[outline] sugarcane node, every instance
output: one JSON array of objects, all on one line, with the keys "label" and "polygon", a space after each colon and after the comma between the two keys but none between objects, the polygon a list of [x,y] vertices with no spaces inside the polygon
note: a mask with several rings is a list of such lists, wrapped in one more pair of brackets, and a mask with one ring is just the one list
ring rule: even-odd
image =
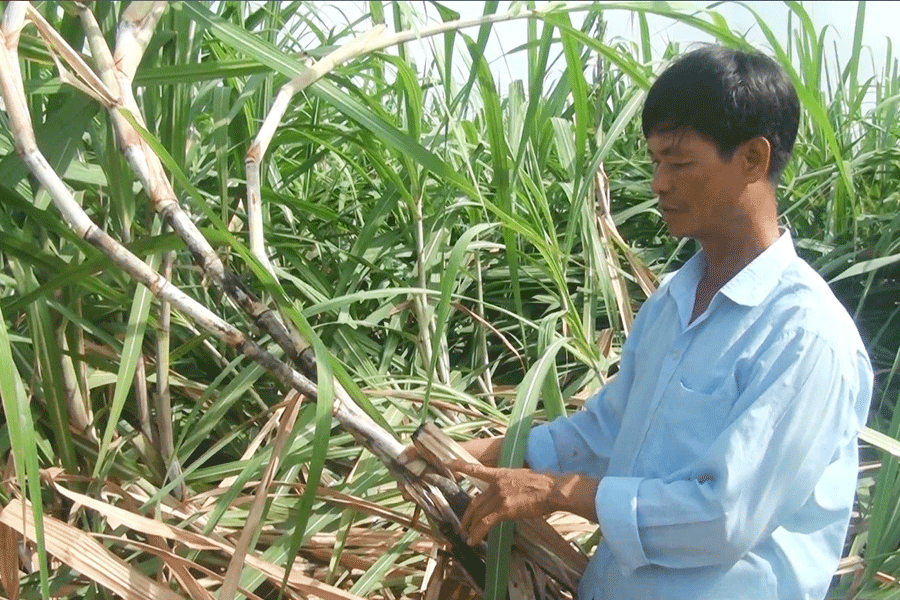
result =
[{"label": "sugarcane node", "polygon": [[297,365],[305,376],[315,383],[318,383],[317,378],[317,366],[315,354],[312,346],[309,346],[301,351],[296,360]]}]

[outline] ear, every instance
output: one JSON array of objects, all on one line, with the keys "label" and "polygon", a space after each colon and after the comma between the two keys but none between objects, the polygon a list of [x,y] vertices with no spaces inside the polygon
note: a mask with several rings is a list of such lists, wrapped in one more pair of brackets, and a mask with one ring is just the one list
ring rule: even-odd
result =
[{"label": "ear", "polygon": [[771,162],[771,144],[768,139],[762,136],[757,136],[747,141],[741,145],[739,152],[741,160],[741,166],[748,183],[755,183],[759,181],[767,181]]}]

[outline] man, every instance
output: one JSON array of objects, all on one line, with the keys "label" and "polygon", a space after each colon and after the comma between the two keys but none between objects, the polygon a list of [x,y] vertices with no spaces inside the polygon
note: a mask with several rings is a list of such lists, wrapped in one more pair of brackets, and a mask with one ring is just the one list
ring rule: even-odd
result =
[{"label": "man", "polygon": [[[796,138],[800,103],[785,72],[769,57],[709,46],[681,57],[650,88],[643,111],[643,129],[655,168],[652,185],[663,217],[672,235],[697,239],[702,249],[645,302],[623,347],[618,374],[577,413],[531,430],[525,469],[474,468],[454,463],[451,467],[490,483],[489,489],[474,500],[461,522],[471,544],[479,543],[499,521],[565,510],[598,521],[603,537],[580,584],[580,600],[823,599],[840,557],[852,509],[857,473],[857,434],[867,417],[872,385],[871,365],[853,322],[822,279],[796,255],[789,232],[779,228],[775,190]],[[500,439],[470,441],[466,447],[487,464],[496,465]]]}]

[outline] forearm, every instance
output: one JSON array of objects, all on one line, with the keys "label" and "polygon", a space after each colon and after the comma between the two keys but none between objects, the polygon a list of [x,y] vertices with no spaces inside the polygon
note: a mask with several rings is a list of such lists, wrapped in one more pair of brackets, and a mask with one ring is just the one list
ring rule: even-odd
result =
[{"label": "forearm", "polygon": [[496,437],[472,439],[459,444],[482,464],[486,466],[493,467],[497,467],[502,444],[504,439],[501,435]]}]

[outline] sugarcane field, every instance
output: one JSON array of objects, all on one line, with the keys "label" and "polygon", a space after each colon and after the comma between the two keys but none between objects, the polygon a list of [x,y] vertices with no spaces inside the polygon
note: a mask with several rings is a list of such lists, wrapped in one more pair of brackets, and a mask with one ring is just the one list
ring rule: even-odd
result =
[{"label": "sugarcane field", "polygon": [[900,65],[894,51],[900,2],[539,2],[5,1],[0,26],[0,426],[0,600],[52,599],[203,600],[314,598],[330,600],[900,599]]}]

